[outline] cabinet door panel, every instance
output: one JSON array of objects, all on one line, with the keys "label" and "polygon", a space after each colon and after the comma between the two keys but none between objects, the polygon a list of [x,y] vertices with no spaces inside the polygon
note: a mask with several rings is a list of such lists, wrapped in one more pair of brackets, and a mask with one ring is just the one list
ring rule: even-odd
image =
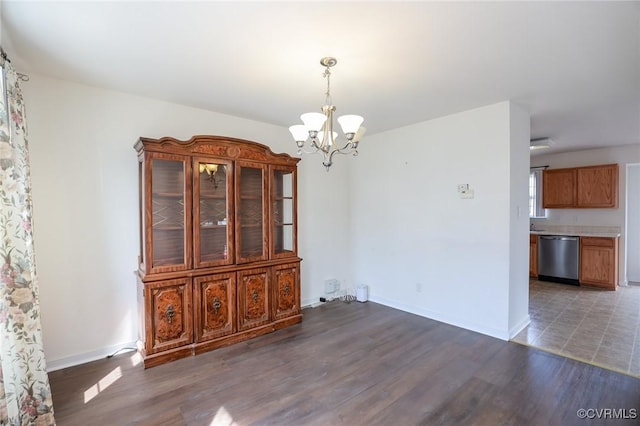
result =
[{"label": "cabinet door panel", "polygon": [[270,236],[271,246],[271,258],[295,257],[297,253],[297,226],[296,222],[297,212],[296,192],[297,192],[296,181],[297,183],[295,167],[275,166],[271,166],[271,232]]},{"label": "cabinet door panel", "polygon": [[543,173],[543,208],[566,208],[575,207],[576,203],[576,169],[555,169],[553,170],[545,170]]},{"label": "cabinet door panel", "polygon": [[235,177],[236,185],[236,257],[237,263],[245,263],[264,260],[268,259],[267,235],[268,231],[267,224],[268,213],[267,206],[267,165],[242,161],[237,161]]},{"label": "cabinet door panel", "polygon": [[144,169],[145,179],[145,185],[150,188],[146,202],[147,207],[143,219],[144,225],[147,229],[144,234],[148,236],[145,240],[144,261],[148,272],[153,273],[176,271],[188,269],[191,265],[191,234],[190,230],[191,222],[190,186],[185,184],[190,172],[187,157],[181,156],[154,153],[146,160]]},{"label": "cabinet door panel", "polygon": [[585,237],[581,238],[580,259],[580,283],[595,286],[601,287],[612,290],[616,289],[618,277],[618,238],[607,238]]},{"label": "cabinet door panel", "polygon": [[275,320],[286,318],[300,313],[299,275],[299,263],[282,265],[274,267],[274,284],[273,305],[274,309],[273,316]]},{"label": "cabinet door panel", "polygon": [[170,349],[192,343],[193,338],[191,308],[191,299],[192,295],[190,280],[185,278],[146,284],[145,293],[147,308],[147,319],[148,328],[147,333],[146,350],[148,354]]},{"label": "cabinet door panel", "polygon": [[259,269],[247,270],[238,272],[238,314],[239,330],[245,330],[269,323],[269,268],[257,268]]},{"label": "cabinet door panel", "polygon": [[220,274],[202,277],[198,277],[194,279],[196,327],[196,341],[200,342],[231,334],[236,330],[235,306],[236,298],[236,284],[235,273]]},{"label": "cabinet door panel", "polygon": [[533,235],[530,238],[530,254],[529,261],[530,265],[529,276],[535,278],[537,277],[538,273],[538,257],[537,240],[537,236]]},{"label": "cabinet door panel", "polygon": [[234,223],[233,208],[233,162],[226,160],[202,157],[194,159],[193,201],[194,231],[194,267],[199,268],[233,264],[233,227]]},{"label": "cabinet door panel", "polygon": [[611,262],[612,254],[612,249],[599,247],[586,246],[582,248],[581,257],[581,281],[585,283],[590,283],[599,284],[597,283],[608,284],[611,280],[611,276],[612,266]]},{"label": "cabinet door panel", "polygon": [[577,203],[578,207],[589,208],[615,208],[618,204],[618,164],[588,167],[581,167],[577,169]]}]

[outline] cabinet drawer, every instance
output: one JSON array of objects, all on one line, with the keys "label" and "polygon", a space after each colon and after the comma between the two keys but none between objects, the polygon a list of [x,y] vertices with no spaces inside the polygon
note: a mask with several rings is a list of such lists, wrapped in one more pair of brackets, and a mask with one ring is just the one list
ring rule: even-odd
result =
[{"label": "cabinet drawer", "polygon": [[581,237],[581,244],[585,246],[589,246],[610,247],[614,247],[615,243],[615,238],[593,237]]}]

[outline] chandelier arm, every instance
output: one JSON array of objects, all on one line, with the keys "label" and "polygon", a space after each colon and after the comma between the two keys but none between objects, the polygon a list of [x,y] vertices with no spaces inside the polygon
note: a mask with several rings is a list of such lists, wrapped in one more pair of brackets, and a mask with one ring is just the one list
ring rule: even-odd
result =
[{"label": "chandelier arm", "polygon": [[332,164],[333,157],[336,153],[344,155],[352,154],[355,156],[359,155],[358,154],[357,149],[353,147],[353,143],[352,142],[348,142],[343,148],[339,149],[335,149],[330,152],[328,156],[329,161],[327,163]]},{"label": "chandelier arm", "polygon": [[340,148],[334,139],[334,148],[331,150],[335,151],[339,151],[341,153],[346,154],[349,152],[343,152],[341,151],[346,151],[352,149],[353,149],[353,143],[352,141],[348,141],[342,146]]},{"label": "chandelier arm", "polygon": [[320,151],[325,152],[325,150],[323,148],[323,144],[319,144],[319,140],[316,138],[311,138],[310,141],[311,146],[317,151]]},{"label": "chandelier arm", "polygon": [[354,146],[353,142],[348,142],[341,148],[337,148],[333,151],[344,155],[345,155],[349,154],[353,152],[357,152],[357,150]]},{"label": "chandelier arm", "polygon": [[318,152],[319,151],[321,151],[317,145],[312,141],[311,144],[311,148],[310,150],[302,149],[305,147],[299,147],[297,151],[298,154],[314,154]]}]

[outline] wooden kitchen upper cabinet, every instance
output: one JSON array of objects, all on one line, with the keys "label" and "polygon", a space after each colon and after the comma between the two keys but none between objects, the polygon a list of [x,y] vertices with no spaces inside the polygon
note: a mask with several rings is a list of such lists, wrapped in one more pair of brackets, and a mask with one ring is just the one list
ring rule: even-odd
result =
[{"label": "wooden kitchen upper cabinet", "polygon": [[570,169],[559,169],[545,170],[543,173],[543,208],[568,208],[575,207],[576,203],[576,168]]},{"label": "wooden kitchen upper cabinet", "polygon": [[619,171],[618,164],[603,165],[571,168],[544,170],[543,175],[543,208],[616,208],[618,204],[618,182]]},{"label": "wooden kitchen upper cabinet", "polygon": [[583,167],[577,169],[577,201],[578,207],[589,208],[614,208],[618,207],[618,164],[610,164],[601,166]]}]

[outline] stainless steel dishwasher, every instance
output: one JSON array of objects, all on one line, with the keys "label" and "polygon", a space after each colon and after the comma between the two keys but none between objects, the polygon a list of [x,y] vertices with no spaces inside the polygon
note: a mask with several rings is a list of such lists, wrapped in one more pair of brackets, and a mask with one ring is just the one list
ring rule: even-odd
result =
[{"label": "stainless steel dishwasher", "polygon": [[579,237],[575,236],[547,235],[540,235],[538,239],[538,279],[541,280],[558,282],[572,284],[578,284],[579,252]]}]

